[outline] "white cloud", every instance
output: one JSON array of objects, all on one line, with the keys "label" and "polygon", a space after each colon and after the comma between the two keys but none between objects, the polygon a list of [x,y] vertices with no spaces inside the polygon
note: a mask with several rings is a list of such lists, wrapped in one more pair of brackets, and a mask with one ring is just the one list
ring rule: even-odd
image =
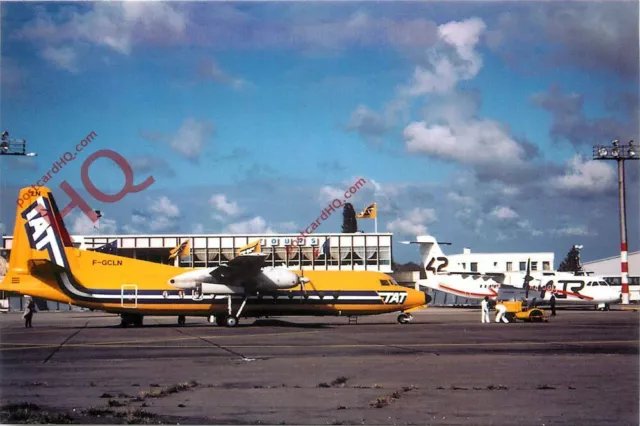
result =
[{"label": "white cloud", "polygon": [[164,233],[172,231],[177,231],[180,227],[180,222],[181,214],[179,209],[167,196],[162,196],[155,200],[148,200],[145,209],[134,211],[131,217],[131,223],[123,226],[126,233]]},{"label": "white cloud", "polygon": [[404,217],[398,218],[388,223],[387,228],[388,231],[404,235],[414,236],[427,234],[427,224],[431,223],[437,220],[435,209],[419,208],[415,208],[408,212]]},{"label": "white cloud", "polygon": [[510,208],[505,206],[495,207],[494,209],[491,213],[491,216],[498,219],[514,219],[520,217],[518,216],[520,215]]},{"label": "white cloud", "polygon": [[288,221],[286,222],[282,222],[277,225],[278,231],[286,233],[287,232],[292,232],[297,230],[298,228],[296,223],[292,221]]},{"label": "white cloud", "polygon": [[560,228],[553,231],[555,234],[563,236],[591,236],[596,234],[590,233],[586,226],[567,226],[569,227]]},{"label": "white cloud", "polygon": [[473,207],[477,205],[477,203],[474,198],[469,196],[465,196],[455,192],[451,192],[447,194],[447,199],[452,202],[462,206]]},{"label": "white cloud", "polygon": [[408,88],[404,88],[403,92],[411,96],[418,96],[431,93],[444,93],[452,91],[460,80],[469,80],[476,76],[482,66],[482,57],[474,50],[486,26],[480,18],[472,18],[459,22],[449,22],[438,27],[438,36],[441,43],[428,51],[428,67],[417,66],[414,71],[413,80]]},{"label": "white cloud", "polygon": [[456,121],[447,125],[435,124],[431,125],[425,122],[414,122],[405,127],[404,134],[407,151],[424,154],[446,160],[464,163],[482,167],[506,167],[510,169],[515,169],[523,166],[527,151],[511,138],[498,122],[486,119],[476,119],[468,121]]},{"label": "white cloud", "polygon": [[331,203],[333,200],[337,199],[342,201],[344,198],[344,194],[345,190],[334,187],[333,186],[325,185],[320,188],[319,195],[319,200],[321,204],[327,203]]},{"label": "white cloud", "polygon": [[149,211],[153,213],[165,216],[169,218],[175,218],[180,216],[180,211],[178,207],[170,201],[168,197],[162,196],[153,202],[149,206]]},{"label": "white cloud", "polygon": [[186,118],[183,122],[170,142],[170,146],[176,151],[188,159],[194,159],[200,156],[203,149],[204,143],[209,137],[213,135],[215,129],[213,125],[206,121],[199,121],[193,118]]},{"label": "white cloud", "polygon": [[179,10],[179,6],[163,2],[128,2],[95,2],[88,11],[79,13],[67,10],[55,15],[47,13],[43,7],[37,8],[37,18],[26,25],[19,33],[23,37],[31,40],[44,42],[50,45],[70,42],[74,45],[93,45],[105,47],[120,54],[130,54],[133,44],[142,41],[168,42],[185,35],[188,21],[185,13]]},{"label": "white cloud", "polygon": [[78,72],[77,63],[77,51],[71,47],[66,46],[57,48],[53,47],[46,47],[41,53],[42,57],[52,63],[59,68],[64,69],[73,73]]},{"label": "white cloud", "polygon": [[215,194],[210,198],[209,203],[219,211],[229,216],[236,216],[241,213],[241,209],[236,202],[228,202],[225,194]]},{"label": "white cloud", "polygon": [[115,233],[117,228],[115,220],[102,217],[95,223],[85,214],[81,213],[74,217],[70,227],[70,233],[73,234],[85,235],[106,234],[111,234]]},{"label": "white cloud", "polygon": [[205,58],[200,64],[198,68],[198,74],[203,78],[212,80],[216,82],[229,85],[235,89],[240,90],[249,86],[248,82],[238,77],[233,76],[224,71],[217,63],[216,61],[210,58]]},{"label": "white cloud", "polygon": [[197,223],[192,226],[192,233],[197,234],[203,234],[204,232],[204,228],[203,224],[199,223]]},{"label": "white cloud", "polygon": [[257,216],[253,218],[245,221],[243,221],[234,223],[227,225],[227,232],[234,234],[271,234],[276,232],[272,228],[268,226],[265,220],[261,216]]},{"label": "white cloud", "polygon": [[616,180],[616,174],[613,168],[603,162],[589,160],[584,158],[580,155],[576,155],[567,162],[568,169],[564,176],[555,177],[551,179],[551,186],[559,191],[567,193],[584,194],[596,194],[606,192],[615,186]]},{"label": "white cloud", "polygon": [[349,122],[344,128],[348,131],[354,131],[358,133],[362,136],[370,139],[374,141],[379,141],[381,137],[391,128],[391,122],[389,118],[382,116],[363,105],[359,105],[352,113]]}]

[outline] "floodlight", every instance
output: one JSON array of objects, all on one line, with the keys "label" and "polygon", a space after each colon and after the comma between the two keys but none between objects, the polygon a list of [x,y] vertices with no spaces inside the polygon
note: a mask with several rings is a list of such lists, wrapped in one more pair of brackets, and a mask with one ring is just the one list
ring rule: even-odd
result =
[{"label": "floodlight", "polygon": [[613,148],[611,152],[612,156],[617,157],[619,156],[619,152],[618,148]]},{"label": "floodlight", "polygon": [[607,155],[607,149],[605,147],[601,147],[600,149],[599,147],[598,154],[599,156],[604,157]]}]

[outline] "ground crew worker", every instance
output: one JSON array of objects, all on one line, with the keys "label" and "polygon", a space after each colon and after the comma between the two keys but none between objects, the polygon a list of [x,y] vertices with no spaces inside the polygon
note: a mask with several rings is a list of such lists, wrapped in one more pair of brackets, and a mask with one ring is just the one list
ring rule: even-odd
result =
[{"label": "ground crew worker", "polygon": [[509,323],[509,322],[505,315],[507,310],[506,306],[502,304],[497,304],[496,307],[497,312],[495,320],[496,323],[500,322],[501,320],[505,323]]},{"label": "ground crew worker", "polygon": [[25,328],[31,328],[32,326],[32,317],[35,312],[36,308],[36,307],[35,303],[31,297],[28,297],[26,306],[24,314],[23,313],[23,317],[25,320]]},{"label": "ground crew worker", "polygon": [[482,317],[482,323],[490,323],[489,306],[489,300],[488,296],[485,296],[481,303]]},{"label": "ground crew worker", "polygon": [[556,316],[556,299],[554,294],[553,293],[550,299],[550,305],[552,312],[551,316]]}]

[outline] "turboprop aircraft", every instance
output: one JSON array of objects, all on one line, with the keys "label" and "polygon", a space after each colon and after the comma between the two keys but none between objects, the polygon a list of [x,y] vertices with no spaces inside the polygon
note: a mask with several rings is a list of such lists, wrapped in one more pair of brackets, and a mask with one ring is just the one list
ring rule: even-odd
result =
[{"label": "turboprop aircraft", "polygon": [[[177,315],[179,324],[184,324],[185,315],[208,317],[219,325],[236,326],[240,316],[250,317],[294,315],[337,315],[352,316],[400,312],[397,321],[404,324],[412,319],[411,312],[425,307],[430,300],[426,293],[402,287],[386,274],[372,271],[303,271],[264,267],[264,255],[242,255],[219,267],[204,269],[182,268],[103,253],[74,248],[50,189],[42,187],[38,190],[23,188],[19,198],[25,200],[25,208],[18,207],[8,271],[0,285],[0,289],[122,315],[121,325],[141,326],[145,315]],[[185,295],[186,290],[191,290],[191,295]]]},{"label": "turboprop aircraft", "polygon": [[420,245],[421,260],[426,274],[426,279],[418,280],[417,285],[472,299],[482,299],[486,296],[493,300],[497,299],[500,290],[505,291],[508,287],[523,289],[526,277],[530,276],[529,289],[540,292],[540,296],[537,300],[538,304],[548,304],[552,294],[555,296],[557,306],[568,305],[593,305],[602,309],[608,309],[609,304],[618,302],[621,297],[620,291],[608,285],[604,278],[593,276],[578,276],[570,273],[546,271],[508,272],[485,272],[453,271],[449,270],[449,258],[443,253],[437,240],[432,235],[417,236],[417,241],[404,243],[415,243]]}]

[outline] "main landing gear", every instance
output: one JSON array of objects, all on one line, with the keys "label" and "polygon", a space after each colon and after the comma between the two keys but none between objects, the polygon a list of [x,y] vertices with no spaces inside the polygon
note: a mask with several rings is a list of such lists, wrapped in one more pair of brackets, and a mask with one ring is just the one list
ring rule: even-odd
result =
[{"label": "main landing gear", "polygon": [[231,297],[229,294],[227,305],[227,315],[213,315],[209,317],[209,322],[214,322],[219,326],[234,327],[238,325],[239,319],[248,299],[248,296],[245,296],[240,307],[234,315],[232,311],[231,301]]},{"label": "main landing gear", "polygon": [[413,316],[409,313],[402,313],[398,315],[397,319],[398,323],[402,324],[406,324],[412,321],[413,320]]},{"label": "main landing gear", "polygon": [[136,327],[141,327],[143,324],[143,315],[137,314],[121,314],[121,321],[120,325],[121,327],[125,327],[129,325],[132,325]]}]

